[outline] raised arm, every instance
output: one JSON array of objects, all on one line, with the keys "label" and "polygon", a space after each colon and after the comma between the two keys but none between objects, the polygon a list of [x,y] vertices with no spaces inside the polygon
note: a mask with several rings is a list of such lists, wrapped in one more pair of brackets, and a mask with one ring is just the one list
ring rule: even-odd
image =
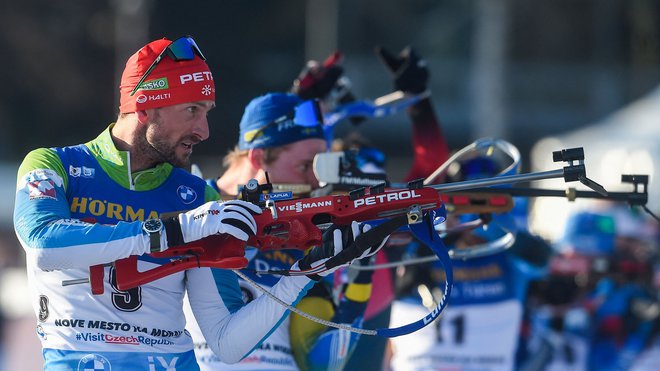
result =
[{"label": "raised arm", "polygon": [[407,109],[412,125],[412,133],[414,160],[410,170],[405,180],[424,178],[429,175],[449,157],[449,150],[438,120],[433,109],[427,84],[428,84],[429,74],[427,62],[423,59],[410,47],[406,47],[396,56],[381,47],[376,47],[376,54],[391,74],[393,79],[394,89],[413,94],[422,94],[427,96]]}]

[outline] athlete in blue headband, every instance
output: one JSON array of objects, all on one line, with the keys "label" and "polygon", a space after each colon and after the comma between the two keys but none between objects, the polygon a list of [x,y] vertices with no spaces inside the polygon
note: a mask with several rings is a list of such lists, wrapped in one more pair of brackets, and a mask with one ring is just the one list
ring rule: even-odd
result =
[{"label": "athlete in blue headband", "polygon": [[[239,188],[254,178],[264,184],[266,171],[270,181],[283,186],[291,185],[297,194],[300,186],[315,188],[319,185],[313,172],[312,163],[315,155],[326,150],[327,146],[323,130],[321,113],[315,100],[304,100],[294,94],[280,93],[269,93],[254,99],[248,104],[241,120],[238,145],[225,159],[226,171],[219,179],[210,181],[225,195],[236,195]],[[203,370],[267,370],[330,369],[342,367],[356,342],[358,335],[344,330],[330,328],[322,334],[318,331],[312,332],[304,329],[296,333],[289,326],[290,318],[285,318],[253,352],[238,363],[229,365],[213,355],[191,315],[188,328],[196,344],[196,356]],[[371,283],[371,273],[364,273],[354,280],[337,306],[324,295],[320,296],[315,293],[324,289],[323,283],[317,283],[298,304],[297,308],[328,320],[359,326],[370,293]],[[274,251],[257,252],[243,273],[262,287],[270,288],[277,284],[279,277],[267,274],[259,274],[254,271],[287,269],[305,254],[299,250],[289,249]],[[241,294],[232,293],[232,310],[263,297],[262,293],[245,280],[239,279]],[[219,292],[228,294],[224,283],[237,280],[233,272],[216,269],[214,273]],[[306,349],[304,358],[293,357],[292,338],[305,343]],[[354,223],[349,230],[341,231],[352,238],[370,227]],[[336,341],[346,341],[340,351],[328,352]]]}]

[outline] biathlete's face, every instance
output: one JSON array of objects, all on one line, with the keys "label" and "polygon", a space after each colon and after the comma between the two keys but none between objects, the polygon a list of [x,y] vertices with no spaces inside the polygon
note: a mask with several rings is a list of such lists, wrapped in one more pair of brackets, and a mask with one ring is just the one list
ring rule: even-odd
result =
[{"label": "biathlete's face", "polygon": [[145,137],[148,144],[158,156],[160,162],[168,162],[177,167],[187,167],[190,163],[190,157],[193,151],[193,146],[209,138],[209,131],[207,113],[216,106],[213,101],[200,101],[153,109],[153,115],[147,128]]},{"label": "biathlete's face", "polygon": [[319,184],[313,172],[313,160],[316,154],[326,151],[326,141],[322,139],[314,138],[312,139],[307,139],[285,145],[277,153],[277,157],[273,162],[263,165],[263,170],[267,171],[271,182],[274,183],[297,184],[309,184],[314,188],[318,188]]}]

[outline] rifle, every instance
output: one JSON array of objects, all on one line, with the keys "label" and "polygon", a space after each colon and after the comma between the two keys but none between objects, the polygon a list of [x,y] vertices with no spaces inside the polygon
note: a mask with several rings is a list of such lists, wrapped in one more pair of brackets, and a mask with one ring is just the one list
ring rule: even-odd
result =
[{"label": "rifle", "polygon": [[[257,234],[249,238],[247,244],[261,250],[291,248],[306,249],[320,244],[322,240],[320,225],[331,223],[348,226],[354,220],[381,223],[355,238],[354,242],[360,252],[378,243],[390,234],[402,227],[407,227],[419,241],[428,246],[438,257],[445,270],[445,283],[442,298],[431,312],[419,320],[397,328],[364,329],[342,326],[347,330],[363,334],[393,337],[407,334],[419,330],[435,320],[446,306],[453,286],[453,274],[449,253],[434,228],[437,210],[441,221],[445,220],[446,210],[442,201],[441,192],[562,177],[567,182],[580,180],[597,191],[605,192],[602,186],[586,178],[582,147],[553,153],[554,162],[565,161],[569,164],[561,169],[543,172],[503,176],[494,178],[439,185],[424,186],[422,179],[408,183],[405,189],[386,189],[384,184],[353,190],[347,195],[333,195],[299,199],[275,200],[279,197],[277,193],[265,193],[273,188],[269,183],[261,185],[253,179],[243,188],[242,197],[263,207],[264,213],[255,216]],[[227,234],[210,236],[181,246],[173,246],[162,252],[150,254],[154,258],[169,258],[168,263],[143,271],[137,269],[138,256],[133,256],[113,262],[116,287],[120,290],[128,290],[185,269],[201,267],[239,269],[247,266],[247,260],[240,254],[246,243]],[[63,285],[90,282],[93,294],[103,294],[105,265],[90,266],[90,279],[65,281]],[[324,263],[329,268],[328,262],[351,250],[346,249]],[[354,256],[342,257],[340,264],[351,261]],[[287,305],[292,312],[298,310]],[[579,164],[572,163],[577,159]]]},{"label": "rifle", "polygon": [[[385,183],[386,187],[391,185],[385,173],[365,173],[357,165],[357,151],[349,150],[338,152],[328,152],[317,154],[314,159],[313,166],[314,172],[322,187],[311,192],[311,196],[319,196],[331,194],[342,194],[358,188],[365,188]],[[487,194],[472,191],[464,192],[441,193],[441,199],[449,212],[456,215],[467,214],[502,213],[510,211],[513,207],[513,201],[512,196],[494,189],[492,193]],[[408,185],[396,185],[391,188],[406,188]]]},{"label": "rifle", "polygon": [[[354,221],[397,220],[397,223],[383,223],[387,227],[376,227],[356,239],[356,244],[367,246],[381,240],[403,225],[420,223],[424,215],[443,206],[445,201],[456,202],[457,197],[445,193],[487,186],[508,184],[554,178],[563,178],[567,182],[582,180],[598,192],[604,192],[603,187],[588,179],[583,161],[584,155],[582,147],[553,152],[553,160],[557,162],[564,161],[568,165],[560,169],[542,172],[512,175],[446,184],[424,186],[421,179],[407,183],[407,188],[386,189],[384,184],[356,189],[345,195],[332,195],[308,198],[277,200],[281,193],[267,193],[271,188],[269,184],[259,185],[255,179],[244,186],[242,198],[257,203],[264,208],[264,213],[254,216],[258,228],[255,236],[250,237],[246,244],[262,250],[293,248],[304,250],[322,243],[322,230],[318,227],[329,224],[347,225]],[[133,256],[107,264],[90,267],[90,280],[80,280],[64,281],[63,285],[87,282],[91,284],[92,294],[103,294],[104,267],[111,265],[115,268],[117,289],[127,290],[186,269],[201,267],[239,269],[247,266],[247,260],[235,252],[243,249],[246,243],[225,234],[211,236],[184,245],[171,247],[164,251],[150,254],[153,258],[168,258],[170,262],[145,271],[138,271],[137,266],[138,256]]]}]

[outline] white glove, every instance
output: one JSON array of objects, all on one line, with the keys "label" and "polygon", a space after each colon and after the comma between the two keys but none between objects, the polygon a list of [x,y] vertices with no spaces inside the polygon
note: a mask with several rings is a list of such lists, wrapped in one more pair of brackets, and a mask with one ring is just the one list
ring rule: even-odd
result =
[{"label": "white glove", "polygon": [[298,263],[298,267],[304,270],[312,269],[320,267],[326,271],[320,272],[311,271],[308,276],[313,279],[319,280],[321,276],[327,276],[342,266],[348,265],[353,261],[374,255],[384,246],[389,237],[389,235],[373,245],[363,248],[358,247],[355,243],[355,239],[361,234],[370,230],[371,225],[352,221],[350,228],[347,226],[343,227],[333,226],[324,232],[322,245],[314,248],[303,258]]},{"label": "white glove", "polygon": [[[174,222],[179,221],[182,243],[186,243],[198,240],[211,235],[225,233],[229,234],[238,239],[243,241],[247,241],[249,237],[255,235],[257,231],[257,225],[253,215],[262,213],[262,209],[258,206],[248,202],[239,200],[232,200],[223,203],[216,201],[208,202],[197,208],[184,213],[179,214],[178,217],[173,218]],[[168,236],[168,245],[171,246],[179,245],[177,236],[170,236],[172,229],[176,232],[176,228],[168,227],[166,222]]]}]

